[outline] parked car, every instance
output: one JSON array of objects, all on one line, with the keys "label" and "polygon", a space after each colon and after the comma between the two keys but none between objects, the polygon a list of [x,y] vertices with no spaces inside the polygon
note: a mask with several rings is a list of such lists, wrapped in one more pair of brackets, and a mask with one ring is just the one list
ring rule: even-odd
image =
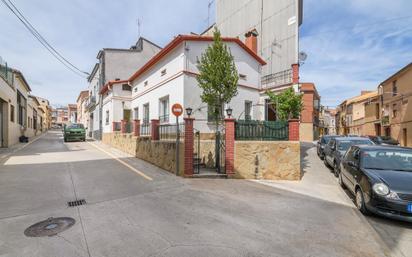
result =
[{"label": "parked car", "polygon": [[322,159],[323,161],[324,157],[324,150],[325,146],[329,143],[330,140],[334,138],[339,137],[338,135],[324,135],[318,140],[317,145],[317,153],[321,160]]},{"label": "parked car", "polygon": [[324,149],[324,162],[327,167],[332,167],[335,175],[337,177],[339,173],[340,163],[341,159],[348,149],[353,145],[375,145],[372,141],[366,138],[360,137],[337,137],[332,139],[331,139]]},{"label": "parked car", "polygon": [[353,146],[348,150],[341,163],[341,171],[339,175],[339,183],[344,187],[348,188],[355,196],[357,208],[365,215],[369,214],[370,212],[392,218],[412,222],[412,148],[407,148],[392,146]]},{"label": "parked car", "polygon": [[83,124],[75,123],[70,125],[64,126],[64,131],[63,129],[64,135],[64,142],[73,141],[85,141],[86,139],[86,132],[84,127]]},{"label": "parked car", "polygon": [[374,142],[375,144],[380,145],[395,145],[395,146],[399,145],[399,142],[396,140],[390,137],[386,136],[367,136],[367,138],[368,138]]}]

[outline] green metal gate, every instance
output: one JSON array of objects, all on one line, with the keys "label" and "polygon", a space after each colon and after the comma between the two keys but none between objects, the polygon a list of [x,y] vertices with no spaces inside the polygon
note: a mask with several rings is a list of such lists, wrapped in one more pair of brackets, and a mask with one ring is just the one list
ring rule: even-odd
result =
[{"label": "green metal gate", "polygon": [[288,121],[268,121],[246,120],[237,120],[235,126],[235,140],[268,141],[279,141],[288,140]]}]

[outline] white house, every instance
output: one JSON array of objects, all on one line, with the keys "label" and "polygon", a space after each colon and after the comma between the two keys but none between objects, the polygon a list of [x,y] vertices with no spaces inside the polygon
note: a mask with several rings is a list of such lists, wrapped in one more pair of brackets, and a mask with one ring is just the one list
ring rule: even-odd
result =
[{"label": "white house", "polygon": [[89,119],[87,126],[89,136],[90,136],[96,139],[101,139],[101,135],[105,121],[103,107],[103,100],[99,93],[108,82],[127,78],[131,73],[140,68],[157,53],[162,49],[152,42],[142,37],[140,37],[136,43],[128,49],[103,48],[97,55],[98,62],[94,67],[88,78],[89,86],[88,85],[89,97],[86,103],[86,111]]},{"label": "white house", "polygon": [[[214,132],[214,123],[208,121],[208,106],[200,100],[201,90],[197,82],[196,77],[199,73],[197,66],[202,54],[213,41],[213,37],[193,35],[179,35],[143,66],[138,70],[126,81],[112,81],[106,84],[101,91],[104,103],[107,107],[103,113],[104,119],[109,122],[104,123],[104,132],[110,132],[112,128],[112,122],[119,122],[123,119],[125,114],[131,111],[133,119],[139,119],[142,123],[146,123],[153,119],[159,119],[160,123],[174,123],[175,119],[170,115],[170,107],[175,103],[180,103],[185,108],[189,107],[193,109],[193,116],[196,120],[195,127],[203,133]],[[232,117],[238,119],[250,118],[255,119],[264,119],[264,108],[260,100],[260,79],[261,67],[267,63],[237,38],[222,38],[223,42],[227,44],[233,56],[236,67],[239,74],[238,93],[226,107],[230,107],[234,110]],[[131,86],[131,91],[125,90],[127,84]],[[178,121],[183,122],[182,115]],[[117,104],[110,108],[110,104]]]}]

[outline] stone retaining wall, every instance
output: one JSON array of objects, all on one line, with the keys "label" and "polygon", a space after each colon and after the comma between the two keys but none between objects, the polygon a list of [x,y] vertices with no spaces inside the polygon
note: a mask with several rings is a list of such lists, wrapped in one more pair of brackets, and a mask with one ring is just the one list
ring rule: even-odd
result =
[{"label": "stone retaining wall", "polygon": [[131,133],[126,134],[122,134],[119,132],[115,132],[113,133],[103,133],[102,140],[102,142],[113,147],[118,149],[124,152],[134,156],[136,155],[136,150],[137,142],[138,138],[133,136]]},{"label": "stone retaining wall", "polygon": [[235,156],[234,160],[235,178],[254,179],[281,180],[301,180],[300,147],[300,142],[282,141],[235,141]]},{"label": "stone retaining wall", "polygon": [[[102,141],[106,144],[132,155],[140,159],[144,160],[170,172],[175,173],[176,169],[176,160],[175,153],[176,146],[174,141],[153,141],[148,137],[135,137],[130,134],[123,134],[116,132],[114,133],[104,133]],[[179,148],[180,150],[179,161],[179,175],[183,175],[184,167],[184,142],[180,142]]]}]

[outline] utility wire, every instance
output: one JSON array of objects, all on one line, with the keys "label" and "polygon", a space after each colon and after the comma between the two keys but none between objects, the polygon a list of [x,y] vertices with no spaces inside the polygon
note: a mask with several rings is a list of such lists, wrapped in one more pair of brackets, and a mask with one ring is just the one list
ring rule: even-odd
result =
[{"label": "utility wire", "polygon": [[46,39],[44,39],[44,38],[24,16],[12,2],[11,0],[7,0],[20,15],[22,18],[30,27],[46,45],[50,47],[50,49],[51,49],[67,63],[72,67],[78,71],[85,74],[89,74],[88,73],[81,70],[74,65],[63,56],[53,47],[48,43]]},{"label": "utility wire", "polygon": [[29,31],[53,56],[67,68],[69,69],[77,75],[82,77],[85,78],[85,75],[88,75],[88,73],[83,71],[78,68],[65,58],[53,47],[47,42],[44,38],[32,25],[24,16],[13,3],[9,0],[6,3],[6,0],[1,0],[6,7],[18,18]]}]

